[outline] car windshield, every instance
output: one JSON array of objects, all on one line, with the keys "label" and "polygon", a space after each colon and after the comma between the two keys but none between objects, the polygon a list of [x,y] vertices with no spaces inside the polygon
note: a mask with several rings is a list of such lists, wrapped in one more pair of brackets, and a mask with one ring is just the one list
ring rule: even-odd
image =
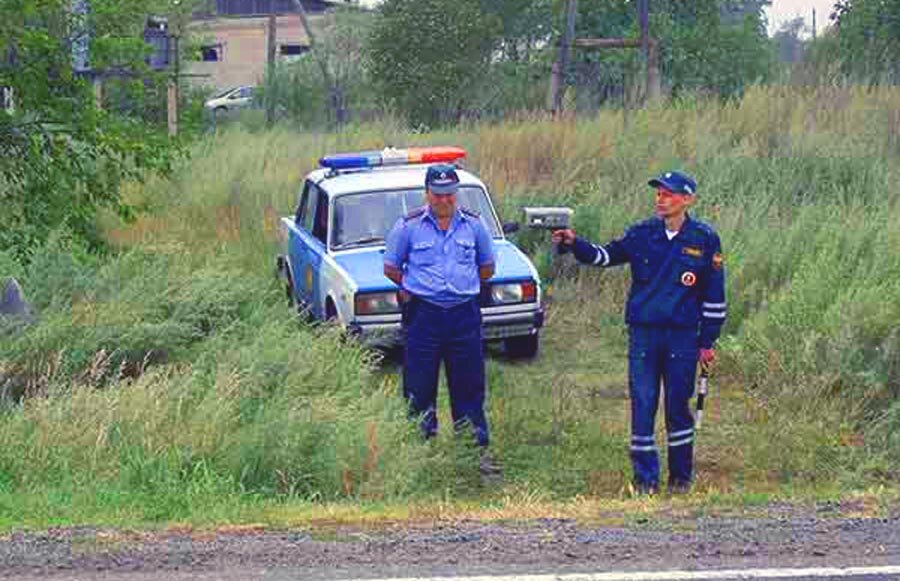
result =
[{"label": "car windshield", "polygon": [[226,96],[230,93],[235,90],[236,87],[230,87],[228,88],[220,91],[213,95],[210,99],[217,99],[222,98]]},{"label": "car windshield", "polygon": [[[339,196],[335,199],[332,241],[332,248],[341,249],[383,243],[387,234],[398,219],[413,210],[425,204],[424,188],[409,189],[364,193]],[[480,213],[482,222],[493,237],[500,237],[500,231],[493,214],[486,194],[482,188],[477,186],[460,186],[457,196],[457,205],[471,209]]]}]

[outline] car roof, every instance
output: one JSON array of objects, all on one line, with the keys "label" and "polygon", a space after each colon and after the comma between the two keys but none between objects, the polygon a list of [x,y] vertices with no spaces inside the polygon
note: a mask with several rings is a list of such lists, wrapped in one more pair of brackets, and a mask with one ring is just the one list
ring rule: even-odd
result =
[{"label": "car roof", "polygon": [[[306,177],[314,182],[331,197],[348,194],[381,190],[390,190],[420,188],[424,188],[425,175],[429,164],[379,167],[333,173],[327,168],[316,169]],[[474,175],[462,169],[456,169],[461,185],[478,186],[486,190],[484,183]]]}]

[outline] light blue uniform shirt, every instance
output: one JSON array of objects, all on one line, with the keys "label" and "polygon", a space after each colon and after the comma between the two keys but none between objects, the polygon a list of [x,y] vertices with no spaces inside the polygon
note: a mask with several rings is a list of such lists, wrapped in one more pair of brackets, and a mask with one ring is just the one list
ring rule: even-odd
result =
[{"label": "light blue uniform shirt", "polygon": [[444,307],[457,305],[478,295],[480,291],[479,267],[495,263],[492,237],[476,213],[458,207],[446,231],[441,230],[429,207],[413,212],[397,221],[387,238],[384,263],[403,270],[402,285],[405,290],[425,300]]}]

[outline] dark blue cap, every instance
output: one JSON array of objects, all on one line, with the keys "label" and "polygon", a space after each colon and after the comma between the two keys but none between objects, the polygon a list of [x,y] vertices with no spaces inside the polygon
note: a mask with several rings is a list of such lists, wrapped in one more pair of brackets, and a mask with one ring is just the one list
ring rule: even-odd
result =
[{"label": "dark blue cap", "polygon": [[458,189],[459,179],[454,166],[446,164],[431,165],[426,171],[425,185],[433,194],[452,194],[456,193]]},{"label": "dark blue cap", "polygon": [[687,175],[677,171],[668,171],[656,178],[650,180],[648,183],[651,187],[661,187],[676,194],[689,195],[695,195],[697,186],[695,181]]}]

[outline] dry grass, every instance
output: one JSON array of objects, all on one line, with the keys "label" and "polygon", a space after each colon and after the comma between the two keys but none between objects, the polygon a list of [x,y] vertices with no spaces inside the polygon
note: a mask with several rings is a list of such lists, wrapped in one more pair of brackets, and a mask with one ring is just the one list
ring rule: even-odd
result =
[{"label": "dry grass", "polygon": [[[129,227],[107,219],[109,238],[126,252],[99,264],[80,265],[62,248],[46,252],[29,275],[43,318],[33,333],[3,345],[0,371],[27,375],[32,399],[0,419],[0,499],[11,499],[0,512],[0,527],[29,522],[177,521],[203,526],[218,522],[285,524],[484,518],[567,517],[740,505],[779,498],[842,498],[864,514],[874,509],[857,495],[892,498],[876,486],[896,479],[900,408],[895,404],[900,363],[900,236],[892,226],[900,217],[896,193],[900,90],[826,89],[796,92],[758,87],[738,103],[686,102],[635,112],[603,111],[594,117],[553,119],[540,115],[415,135],[389,122],[348,128],[340,134],[227,131],[198,144],[191,161],[171,182],[151,181],[128,192],[129,199],[154,209]],[[369,355],[327,329],[313,329],[287,319],[271,274],[279,216],[292,213],[301,177],[327,152],[377,148],[385,145],[460,144],[471,152],[467,164],[488,183],[505,220],[515,219],[524,203],[572,204],[579,233],[605,240],[650,211],[646,177],[675,165],[697,174],[701,187],[697,216],[714,223],[726,244],[730,314],[704,428],[698,436],[696,493],[682,499],[631,500],[624,330],[621,313],[628,288],[627,271],[599,272],[564,264],[554,280],[541,358],[527,365],[491,358],[489,408],[495,450],[507,473],[503,487],[481,488],[470,449],[447,434],[424,445],[403,415],[396,369],[378,369]],[[518,238],[545,274],[550,272],[546,240],[525,232]]]}]

